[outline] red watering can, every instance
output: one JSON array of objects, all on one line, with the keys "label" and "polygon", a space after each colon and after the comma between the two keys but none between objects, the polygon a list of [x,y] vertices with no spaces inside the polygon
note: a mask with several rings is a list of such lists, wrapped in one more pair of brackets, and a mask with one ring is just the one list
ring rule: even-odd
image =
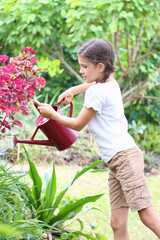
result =
[{"label": "red watering can", "polygon": [[[70,147],[77,139],[79,135],[79,133],[78,132],[67,127],[54,120],[50,119],[44,118],[40,115],[37,119],[35,123],[35,124],[37,127],[30,140],[17,139],[16,135],[15,137],[14,135],[14,146],[18,143],[23,143],[40,145],[53,146],[55,146],[59,151],[64,150]],[[48,139],[49,140],[34,140],[34,138],[36,134],[39,129],[43,132]],[[59,114],[63,115],[59,109],[59,104],[56,105],[58,106],[53,106],[54,110],[58,112]],[[72,117],[73,108],[73,104],[71,101],[70,106],[70,110],[69,117]],[[41,105],[38,101],[35,100],[33,101],[36,108]]]}]

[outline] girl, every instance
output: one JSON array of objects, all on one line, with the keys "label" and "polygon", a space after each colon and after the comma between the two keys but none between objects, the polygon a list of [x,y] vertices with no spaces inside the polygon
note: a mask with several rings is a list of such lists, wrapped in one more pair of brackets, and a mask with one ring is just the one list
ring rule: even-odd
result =
[{"label": "girl", "polygon": [[100,149],[103,160],[107,163],[110,170],[109,177],[109,190],[111,209],[111,226],[113,230],[115,240],[129,240],[129,236],[127,227],[128,217],[128,211],[129,207],[133,211],[138,211],[141,221],[149,228],[160,238],[160,219],[155,212],[143,171],[144,167],[144,163],[142,153],[135,143],[133,139],[128,132],[128,124],[124,114],[124,110],[122,100],[120,89],[117,82],[113,77],[115,58],[115,53],[111,44],[103,39],[94,39],[85,43],[79,50],[77,54],[80,67],[80,72],[84,78],[86,83],[71,88],[60,95],[58,101],[62,104],[68,104],[74,95],[85,91],[85,96],[84,107],[76,118],[72,118],[60,115],[50,106],[46,104],[43,104],[38,108],[42,116],[48,118],[53,119],[70,128],[80,131],[87,123],[92,134]]}]

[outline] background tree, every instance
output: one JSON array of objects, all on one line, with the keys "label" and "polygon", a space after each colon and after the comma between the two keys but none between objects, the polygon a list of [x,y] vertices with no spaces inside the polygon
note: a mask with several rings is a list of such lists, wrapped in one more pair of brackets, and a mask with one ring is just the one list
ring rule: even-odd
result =
[{"label": "background tree", "polygon": [[70,9],[67,16],[67,22],[71,29],[70,39],[74,39],[75,44],[79,39],[84,40],[90,37],[101,37],[109,39],[112,43],[116,52],[118,68],[117,66],[116,78],[121,86],[124,104],[126,106],[135,100],[142,97],[145,98],[146,90],[154,88],[154,86],[159,86],[160,82],[158,78],[160,72],[159,63],[160,59],[159,55],[160,51],[159,47],[160,39],[160,26],[159,28],[160,13],[159,15],[160,5],[159,1],[139,1],[135,0],[131,1],[127,0],[111,1],[112,0],[106,1],[102,0],[98,1],[79,1],[73,0],[67,2],[70,3]]},{"label": "background tree", "polygon": [[[7,0],[1,3],[0,23],[1,29],[1,33],[0,38],[3,44],[7,44],[11,45],[16,49],[24,45],[29,45],[39,50],[39,52],[45,56],[44,62],[46,67],[50,66],[50,72],[52,76],[58,73],[64,74],[59,69],[60,64],[76,79],[82,83],[83,79],[78,73],[78,66],[75,62],[76,58],[74,53],[84,40],[95,37],[101,37],[109,39],[112,43],[115,49],[117,58],[117,65],[116,78],[122,89],[124,105],[127,106],[136,99],[143,98],[148,98],[147,91],[159,86],[160,80],[158,77],[160,71],[159,67],[160,53],[159,45],[160,41],[160,28],[159,26],[160,16],[159,12],[160,8],[160,4],[158,0],[140,0],[142,1],[135,0],[131,1],[127,0],[111,1],[97,0],[87,0],[83,1],[71,0],[66,1],[62,0],[45,0],[37,2],[36,0]],[[53,63],[47,62],[46,59],[50,59]],[[64,84],[63,80],[58,84]],[[151,96],[151,98],[158,98],[158,96],[155,97]],[[70,80],[67,77],[66,82]]]},{"label": "background tree", "polygon": [[[65,3],[65,0],[48,0],[38,1],[38,5],[36,0],[23,1],[19,0],[8,0],[1,3],[0,16],[1,17],[0,22],[1,33],[0,36],[1,44],[11,46],[16,52],[20,47],[26,45],[31,46],[41,55],[40,61],[43,68],[48,72],[48,70],[51,77],[55,76],[55,83],[54,87],[61,86],[67,87],[70,77],[69,75],[74,75],[74,79],[78,79],[81,83],[83,80],[73,67],[76,59],[71,49],[66,48],[66,40],[69,33],[69,29],[66,24],[66,20],[65,15],[69,9],[69,5]],[[64,74],[59,69],[61,63],[61,67],[67,70]],[[61,79],[57,78],[56,79],[56,75],[61,75]],[[48,73],[46,73],[45,77],[47,77]]]}]

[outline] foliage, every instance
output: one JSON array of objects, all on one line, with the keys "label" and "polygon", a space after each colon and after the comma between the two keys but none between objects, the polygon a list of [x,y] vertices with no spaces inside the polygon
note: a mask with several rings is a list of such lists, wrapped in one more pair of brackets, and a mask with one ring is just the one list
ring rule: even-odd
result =
[{"label": "foliage", "polygon": [[143,99],[142,99],[137,102],[138,101],[133,101],[133,102],[129,107],[125,109],[125,113],[127,118],[130,123],[132,120],[133,119],[139,123],[140,121],[142,125],[143,124],[151,123],[158,126],[159,125],[160,113],[159,109],[160,107],[160,101],[157,99],[156,98],[155,95],[157,95],[157,98],[160,97],[160,86],[155,89],[149,92],[149,95],[156,99]]},{"label": "foliage", "polygon": [[138,0],[130,1],[129,0],[123,1],[106,1],[102,0],[98,1],[78,1],[74,0],[72,1],[68,0],[70,7],[66,17],[68,25],[71,29],[69,37],[71,44],[78,42],[79,40],[83,41],[88,38],[97,37],[101,37],[108,38],[112,43],[116,51],[118,67],[117,67],[116,78],[121,86],[122,88],[123,98],[125,106],[132,102],[134,99],[141,98],[142,92],[146,94],[144,91],[152,88],[159,83],[156,76],[158,74],[157,70],[159,66],[157,61],[159,58],[159,46],[156,44],[160,41],[159,36],[160,29],[158,24],[160,17],[159,11],[160,7],[159,1],[136,1]]},{"label": "foliage", "polygon": [[20,232],[19,232],[15,229],[9,226],[11,225],[7,224],[0,223],[0,239],[2,236],[1,234],[9,234],[13,236],[16,236],[20,235]]},{"label": "foliage", "polygon": [[19,46],[22,44],[30,43],[35,47],[45,56],[51,60],[60,59],[62,65],[73,75],[81,82],[84,82],[77,72],[78,70],[78,65],[72,66],[76,59],[74,53],[83,41],[89,38],[93,38],[101,37],[109,39],[115,47],[117,58],[117,68],[116,77],[123,90],[123,98],[125,106],[129,104],[134,100],[143,97],[142,93],[148,95],[145,91],[152,88],[160,82],[157,79],[157,74],[159,55],[159,14],[160,4],[158,0],[150,1],[137,1],[121,0],[117,1],[91,0],[80,1],[74,0],[62,1],[58,0],[54,1],[39,1],[39,5],[35,4],[35,0],[25,1],[16,0],[16,4],[13,5],[13,0],[8,0],[2,3],[0,15],[4,17],[0,21],[1,27],[1,37],[2,42]]},{"label": "foliage", "polygon": [[39,67],[43,69],[43,71],[48,73],[51,77],[53,77],[57,74],[61,74],[63,71],[63,69],[60,70],[59,65],[60,67],[60,61],[59,59],[50,61],[47,57],[43,56],[41,58],[40,56],[40,61],[38,65]]},{"label": "foliage", "polygon": [[[20,183],[20,177],[21,179],[23,175],[19,176],[20,175],[13,175],[6,167],[1,164],[0,167],[0,187],[1,185],[0,192],[0,202],[1,208],[0,215],[4,222],[8,223],[12,220],[17,220],[20,218],[25,219],[25,215],[24,212],[25,210],[23,202],[21,202],[20,193],[21,189],[23,184]],[[14,216],[15,212],[17,212],[21,213],[21,214]],[[12,186],[12,188],[9,187]]]},{"label": "foliage", "polygon": [[[93,167],[102,162],[102,161],[97,162],[77,172],[71,182],[58,194],[56,192],[56,182],[55,167],[53,163],[53,172],[49,170],[45,176],[44,182],[42,187],[42,181],[33,162],[28,159],[30,167],[29,173],[31,178],[33,181],[33,185],[30,190],[27,182],[20,181],[26,174],[10,171],[11,168],[7,168],[7,166],[0,165],[0,174],[1,178],[0,191],[0,204],[1,208],[0,215],[3,224],[8,224],[3,232],[0,224],[0,240],[2,236],[4,240],[14,239],[15,240],[17,235],[21,239],[41,239],[43,233],[49,229],[55,235],[62,235],[62,239],[66,239],[65,236],[67,236],[71,239],[75,240],[77,235],[81,235],[89,239],[94,240],[99,239],[89,234],[85,234],[80,230],[72,233],[60,228],[61,224],[65,221],[73,218],[79,212],[84,209],[84,205],[89,202],[94,202],[104,194],[89,196],[78,199],[64,198],[65,194],[71,185],[82,175]],[[92,209],[97,209],[93,207]]]},{"label": "foliage", "polygon": [[[130,115],[132,109],[133,116],[130,120],[137,120],[137,115],[143,110],[143,124],[149,119],[156,125],[159,118],[156,113],[153,117],[153,111],[149,113],[146,107],[150,106],[150,99],[152,99],[153,110],[160,98],[159,91],[160,78],[156,76],[159,74],[160,39],[159,36],[159,15],[160,4],[158,0],[151,1],[123,0],[116,1],[92,0],[79,1],[75,0],[70,1],[52,0],[39,1],[37,5],[34,0],[26,0],[22,1],[18,0],[7,0],[1,3],[0,12],[0,20],[1,32],[0,41],[11,51],[17,51],[21,46],[30,45],[36,49],[42,62],[39,63],[44,71],[43,76],[48,79],[46,88],[42,89],[43,95],[47,94],[50,100],[56,91],[61,91],[84,80],[78,74],[79,68],[75,52],[83,42],[91,38],[103,37],[111,41],[116,51],[116,69],[115,76],[121,87],[124,104]],[[49,73],[45,71],[47,65],[49,68]],[[135,109],[138,104],[141,110]],[[42,95],[42,101],[45,99]]]},{"label": "foliage", "polygon": [[[0,230],[0,239],[7,240],[12,239],[10,240],[14,240],[21,237],[23,238],[28,235],[27,230],[29,231],[30,229],[30,237],[32,234],[32,240],[33,238],[34,240],[33,235],[36,236],[36,235],[40,237],[42,234],[43,228],[38,225],[36,230],[35,232],[35,227],[36,223],[34,223],[29,219],[29,212],[25,202],[21,196],[25,192],[23,191],[25,184],[24,182],[23,184],[22,178],[27,175],[25,174],[12,171],[12,167],[8,167],[7,164],[0,163],[0,215],[1,221]],[[31,238],[25,238],[27,239],[31,239]],[[4,229],[2,229],[2,225]]]},{"label": "foliage", "polygon": [[[6,64],[6,63],[9,58],[7,55],[0,55],[0,62],[4,65],[0,69],[0,113],[2,120],[0,120],[0,128],[2,133],[5,133],[6,128],[11,129],[10,123],[18,125],[20,128],[22,125],[20,121],[15,121],[13,115],[21,110],[27,115],[29,111],[30,111],[28,107],[27,100],[31,100],[35,94],[35,89],[40,90],[40,88],[45,86],[45,79],[36,74],[39,70],[33,63],[39,61],[36,57],[35,59],[33,48],[26,47],[21,51],[24,57],[17,57],[11,59],[10,63]],[[10,118],[11,122],[7,122],[6,118]]]},{"label": "foliage", "polygon": [[160,134],[160,127],[149,123],[145,125],[144,126],[141,122],[137,123],[133,120],[131,124],[129,124],[129,131],[134,138],[137,143],[138,144],[140,145],[142,149],[146,151],[146,152],[149,151],[159,154],[160,154],[160,142],[159,138]]},{"label": "foliage", "polygon": [[98,198],[102,196],[102,194],[98,195],[85,197],[81,199],[79,199],[72,203],[68,204],[67,204],[60,209],[59,210],[57,214],[56,211],[58,210],[59,204],[63,198],[65,194],[69,188],[74,182],[77,178],[78,178],[83,174],[95,166],[101,163],[103,161],[98,161],[85,168],[81,171],[76,173],[76,174],[69,185],[67,185],[56,197],[56,176],[54,162],[53,165],[53,169],[51,174],[49,177],[49,173],[46,174],[44,184],[42,189],[42,182],[41,178],[38,173],[34,164],[29,158],[27,151],[26,150],[26,154],[27,154],[30,167],[29,174],[33,182],[33,184],[32,189],[28,188],[26,188],[26,195],[28,199],[27,199],[33,213],[33,209],[37,210],[36,211],[36,218],[45,222],[50,225],[55,226],[56,226],[65,221],[72,218],[82,209],[83,205],[87,203],[88,202],[93,202],[97,200]]},{"label": "foliage", "polygon": [[[29,174],[33,182],[33,185],[31,189],[29,187],[25,186],[24,190],[26,195],[21,197],[24,197],[26,202],[30,209],[32,215],[32,219],[37,219],[53,227],[54,228],[60,226],[64,221],[69,220],[76,216],[83,208],[84,205],[89,202],[94,202],[102,196],[103,194],[96,195],[92,196],[88,196],[80,199],[76,199],[73,201],[64,201],[64,205],[61,204],[62,198],[63,200],[65,194],[69,188],[75,181],[77,179],[83,174],[103,161],[98,161],[83,169],[77,172],[72,180],[60,193],[56,195],[56,180],[55,167],[53,162],[53,168],[52,172],[47,172],[45,176],[43,187],[42,186],[42,182],[41,178],[38,173],[34,164],[29,158],[27,151],[26,152],[30,167]],[[86,234],[79,231],[78,232],[74,232],[73,237],[76,233],[76,235],[82,235],[89,239],[98,239]]]}]

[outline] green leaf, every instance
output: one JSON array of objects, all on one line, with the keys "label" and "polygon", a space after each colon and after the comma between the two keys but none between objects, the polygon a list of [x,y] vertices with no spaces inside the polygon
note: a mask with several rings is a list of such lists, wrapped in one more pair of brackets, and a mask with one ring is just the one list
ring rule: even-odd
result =
[{"label": "green leaf", "polygon": [[47,210],[42,213],[42,220],[46,221],[45,220],[46,216],[48,212],[48,207],[49,208],[51,208],[53,203],[56,192],[56,180],[55,165],[53,161],[53,168],[52,175],[48,182],[45,190],[43,204],[42,209],[47,209]]},{"label": "green leaf", "polygon": [[19,231],[14,228],[13,228],[9,226],[11,225],[7,224],[0,223],[0,233],[3,234],[9,234],[15,236],[16,236],[20,235],[20,231]]},{"label": "green leaf", "polygon": [[32,14],[34,13],[30,14],[27,16],[27,23],[34,22],[35,18],[36,18],[36,14]]},{"label": "green leaf", "polygon": [[76,232],[71,232],[74,234],[78,236],[82,236],[86,238],[87,239],[92,240],[96,240],[98,239],[89,234],[84,233],[80,231],[74,231]]},{"label": "green leaf", "polygon": [[92,223],[89,224],[92,230],[97,230],[99,226]]},{"label": "green leaf", "polygon": [[146,73],[147,71],[146,67],[143,65],[142,64],[140,68],[142,72]]},{"label": "green leaf", "polygon": [[61,208],[58,214],[50,219],[48,223],[54,226],[66,220],[70,219],[76,215],[81,210],[84,205],[85,204],[89,202],[94,202],[98,200],[104,194],[98,194],[100,195],[89,196],[82,198],[73,203],[65,205],[63,208]]},{"label": "green leaf", "polygon": [[[99,160],[101,161],[97,161],[93,163],[87,167],[82,169],[81,171],[77,171],[75,175],[71,181],[59,194],[56,198],[56,200],[53,206],[53,207],[55,210],[58,206],[61,200],[65,194],[66,192],[72,185],[76,180],[77,179],[82,175],[91,169],[100,164],[104,162],[103,160]],[[48,219],[53,215],[54,211],[53,209],[51,212],[50,210],[50,213],[48,217]]]},{"label": "green leaf", "polygon": [[42,185],[42,181],[37,171],[34,163],[32,162],[30,161],[32,160],[28,160],[29,162],[30,167],[29,172],[29,174],[34,184],[32,188],[33,192],[33,196],[38,205],[39,208],[40,202],[40,198]]},{"label": "green leaf", "polygon": [[78,221],[80,225],[80,230],[81,232],[84,228],[84,225],[82,220],[78,218],[78,219],[75,220]]},{"label": "green leaf", "polygon": [[32,193],[30,188],[26,185],[22,186],[24,187],[21,187],[23,190],[24,191],[22,195],[22,198],[25,199],[26,203],[31,210],[32,210],[32,205],[33,205],[35,209],[36,207],[36,205],[33,196],[32,198]]},{"label": "green leaf", "polygon": [[29,170],[29,174],[33,182],[32,190],[33,196],[35,203],[35,204],[37,207],[37,208],[39,207],[41,203],[40,202],[41,190],[42,186],[42,182],[41,178],[38,173],[34,163],[30,160],[28,153],[25,147],[24,147],[27,157],[27,159],[29,163],[30,168]]},{"label": "green leaf", "polygon": [[118,7],[117,5],[117,10],[120,12],[122,9],[124,5],[124,3],[123,2],[119,2]]},{"label": "green leaf", "polygon": [[123,11],[120,12],[119,17],[120,18],[126,18],[127,16],[127,12],[123,10]]},{"label": "green leaf", "polygon": [[94,234],[96,234],[96,238],[99,240],[107,240],[105,236],[101,234],[97,233]]},{"label": "green leaf", "polygon": [[4,23],[4,21],[0,21],[0,25],[1,27]]}]

